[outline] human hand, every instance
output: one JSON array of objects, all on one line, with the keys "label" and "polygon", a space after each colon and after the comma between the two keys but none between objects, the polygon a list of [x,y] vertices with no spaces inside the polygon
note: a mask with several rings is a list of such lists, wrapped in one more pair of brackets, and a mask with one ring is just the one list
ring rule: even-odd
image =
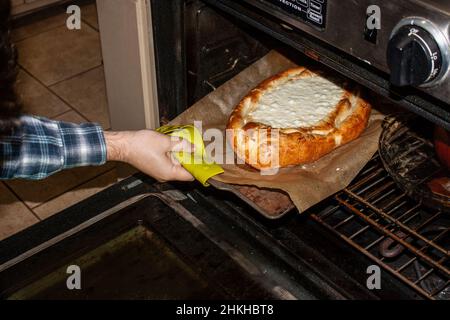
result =
[{"label": "human hand", "polygon": [[105,139],[107,147],[107,161],[121,161],[129,164],[160,181],[178,180],[181,181],[190,181],[194,180],[193,176],[181,166],[177,160],[172,156],[172,152],[177,152],[181,151],[188,152],[193,152],[193,146],[187,141],[167,136],[151,130],[142,130],[138,131],[104,132]]}]

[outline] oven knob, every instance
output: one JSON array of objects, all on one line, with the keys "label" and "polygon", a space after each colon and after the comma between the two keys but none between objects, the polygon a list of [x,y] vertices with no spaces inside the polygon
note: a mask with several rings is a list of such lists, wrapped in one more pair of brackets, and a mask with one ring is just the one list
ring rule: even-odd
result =
[{"label": "oven knob", "polygon": [[390,80],[393,85],[398,86],[417,86],[432,82],[440,75],[443,65],[442,55],[438,44],[432,35],[425,29],[416,25],[406,25],[399,28],[391,38],[388,45],[387,60],[391,73]]}]

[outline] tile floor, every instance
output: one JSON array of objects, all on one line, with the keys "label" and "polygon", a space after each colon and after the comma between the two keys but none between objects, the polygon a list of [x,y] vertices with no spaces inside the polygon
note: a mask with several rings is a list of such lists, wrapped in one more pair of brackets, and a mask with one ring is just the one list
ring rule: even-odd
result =
[{"label": "tile floor", "polygon": [[[88,121],[100,123],[104,129],[110,129],[109,121],[96,9],[95,3],[81,7],[82,25],[81,30],[71,31],[65,27],[66,14],[62,13],[13,30],[12,37],[18,49],[20,70],[17,83],[17,90],[22,100],[27,113],[43,116],[54,119],[79,123]],[[103,166],[79,168],[58,173],[45,180],[39,181],[29,181],[17,180],[0,182],[0,240],[28,227],[94,194],[119,180],[132,174],[134,169],[115,163],[109,163]]]}]

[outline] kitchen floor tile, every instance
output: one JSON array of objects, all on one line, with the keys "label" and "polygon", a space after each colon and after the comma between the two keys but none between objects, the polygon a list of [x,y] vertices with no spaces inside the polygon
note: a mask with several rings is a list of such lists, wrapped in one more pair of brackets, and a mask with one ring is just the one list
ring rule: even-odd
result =
[{"label": "kitchen floor tile", "polygon": [[110,163],[97,167],[84,167],[65,170],[52,175],[45,179],[37,181],[25,180],[11,180],[6,182],[11,189],[18,195],[20,199],[26,203],[28,207],[33,208],[62,194],[107,171],[113,168],[115,164]]},{"label": "kitchen floor tile", "polygon": [[[15,180],[6,181],[9,187],[31,208],[33,208],[62,194],[65,192],[74,188],[95,177],[100,175],[109,170],[113,169],[115,165],[114,163],[108,163],[102,166],[82,167],[62,171],[51,176],[46,179],[37,181]],[[85,122],[87,121],[74,111],[70,111],[54,119],[58,120],[78,123]]]},{"label": "kitchen floor tile", "polygon": [[81,15],[82,21],[86,22],[87,23],[94,28],[94,29],[99,30],[98,20],[97,9],[95,4],[88,4],[90,5],[82,6],[81,9]]},{"label": "kitchen floor tile", "polygon": [[19,200],[15,196],[3,183],[0,183],[0,241],[34,224],[39,221],[33,213]]},{"label": "kitchen floor tile", "polygon": [[122,179],[129,176],[131,174],[121,172],[121,170],[114,169],[80,186],[65,193],[60,196],[37,207],[32,210],[38,215],[41,220],[49,217],[95,194],[116,183]]},{"label": "kitchen floor tile", "polygon": [[17,42],[26,39],[57,27],[65,25],[68,15],[63,13],[57,15],[38,20],[34,22],[18,27],[13,29],[11,33],[12,41]]},{"label": "kitchen floor tile", "polygon": [[52,90],[86,118],[90,121],[99,123],[104,129],[109,129],[110,125],[107,102],[106,91],[103,67],[101,66],[65,81],[59,83],[51,87]]},{"label": "kitchen floor tile", "polygon": [[71,108],[71,110],[65,113],[60,115],[53,118],[55,120],[69,122],[77,123],[78,124],[87,122],[88,120],[73,110]]},{"label": "kitchen floor tile", "polygon": [[102,61],[99,33],[83,22],[80,30],[68,30],[66,26],[62,26],[21,41],[17,43],[19,55],[19,64],[35,77],[48,86],[72,77],[101,65]]},{"label": "kitchen floor tile", "polygon": [[62,100],[55,95],[35,79],[28,74],[24,70],[20,70],[17,79],[16,86],[16,90],[22,101],[24,110],[25,113],[47,117],[51,118],[71,110],[69,106],[65,104]]}]

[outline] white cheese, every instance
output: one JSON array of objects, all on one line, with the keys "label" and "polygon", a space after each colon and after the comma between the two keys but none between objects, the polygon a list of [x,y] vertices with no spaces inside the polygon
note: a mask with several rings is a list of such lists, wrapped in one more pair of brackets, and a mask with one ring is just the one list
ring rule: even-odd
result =
[{"label": "white cheese", "polygon": [[314,76],[290,80],[276,87],[263,94],[259,101],[258,106],[247,115],[250,121],[258,122],[276,128],[307,128],[318,124],[330,115],[334,111],[344,92],[343,88],[328,79],[318,76]]}]

